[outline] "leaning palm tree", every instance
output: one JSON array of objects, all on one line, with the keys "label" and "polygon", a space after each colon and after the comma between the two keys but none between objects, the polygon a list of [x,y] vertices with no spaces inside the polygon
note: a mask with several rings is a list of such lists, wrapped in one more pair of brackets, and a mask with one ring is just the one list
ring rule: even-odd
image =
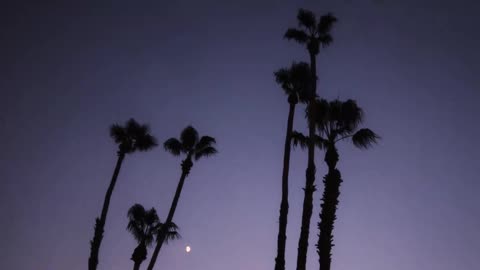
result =
[{"label": "leaning palm tree", "polygon": [[[176,156],[183,154],[187,157],[182,161],[181,165],[182,173],[173,199],[165,224],[171,224],[185,180],[189,173],[193,165],[193,158],[196,161],[204,157],[208,157],[216,154],[217,150],[214,146],[216,141],[213,137],[207,136],[202,136],[200,139],[197,130],[191,126],[188,126],[181,132],[180,139],[174,138],[170,138],[164,142],[164,146],[165,150]],[[167,234],[166,233],[166,226],[160,230],[155,249],[147,269],[152,270],[154,266],[159,253]]]},{"label": "leaning palm tree", "polygon": [[308,91],[310,79],[310,69],[308,64],[302,62],[300,63],[294,63],[288,68],[282,68],[274,73],[277,82],[288,97],[289,109],[285,142],[282,177],[282,190],[279,219],[279,229],[277,243],[277,255],[275,261],[275,270],[285,270],[285,254],[286,238],[287,220],[289,207],[288,200],[288,179],[291,148],[291,134],[293,130],[293,123],[295,111],[295,108],[298,102],[306,103],[309,99],[308,93],[312,93]]},{"label": "leaning palm tree", "polygon": [[[336,144],[342,140],[350,139],[355,147],[366,149],[378,141],[379,136],[369,129],[364,128],[358,129],[363,120],[363,110],[352,100],[348,100],[344,102],[337,100],[329,102],[322,100],[316,100],[311,111],[307,112],[315,123],[318,133],[314,140],[316,145],[325,150],[324,160],[328,167],[328,171],[323,181],[325,186],[322,198],[320,218],[320,222],[318,223],[319,237],[317,244],[317,250],[321,270],[330,270],[331,260],[331,252],[333,245],[333,235],[334,223],[336,219],[336,212],[339,201],[338,200],[340,193],[340,186],[342,182],[340,171],[336,167],[339,157]],[[294,133],[294,144],[298,144],[301,140],[305,146],[305,137],[298,133]]]},{"label": "leaning palm tree", "polygon": [[[294,40],[302,45],[306,45],[310,57],[311,77],[311,91],[313,92],[309,104],[313,101],[317,94],[317,82],[316,57],[319,53],[321,48],[327,47],[332,43],[333,39],[331,35],[331,30],[334,24],[337,20],[331,13],[321,16],[318,22],[313,12],[303,9],[298,10],[297,18],[299,23],[300,29],[295,28],[291,28],[286,31],[285,36],[288,40]],[[301,229],[298,246],[297,265],[297,270],[305,270],[308,250],[309,227],[313,208],[313,194],[315,190],[315,174],[316,170],[314,157],[315,147],[312,141],[308,146],[308,163],[306,171],[306,182],[304,190],[304,200],[303,205]],[[315,135],[315,130],[314,123],[308,121],[309,137],[313,138]]]},{"label": "leaning palm tree", "polygon": [[[134,204],[129,210],[127,215],[129,220],[127,227],[127,230],[131,232],[138,244],[133,253],[131,259],[134,263],[134,270],[139,270],[141,264],[147,257],[147,247],[151,246],[161,227],[164,226],[159,219],[155,209],[153,208],[147,211],[141,204]],[[177,231],[178,227],[172,222],[167,234],[165,241],[177,239],[181,237]]]},{"label": "leaning palm tree", "polygon": [[124,127],[116,123],[110,127],[110,135],[118,146],[117,154],[118,156],[117,161],[111,181],[106,193],[100,217],[97,217],[95,223],[94,237],[91,241],[90,254],[88,265],[88,270],[96,270],[98,263],[98,257],[101,243],[103,238],[103,234],[110,202],[113,191],[124,159],[127,154],[131,154],[137,151],[149,151],[157,145],[156,140],[150,133],[149,125],[142,125],[138,123],[133,119],[129,119]]}]

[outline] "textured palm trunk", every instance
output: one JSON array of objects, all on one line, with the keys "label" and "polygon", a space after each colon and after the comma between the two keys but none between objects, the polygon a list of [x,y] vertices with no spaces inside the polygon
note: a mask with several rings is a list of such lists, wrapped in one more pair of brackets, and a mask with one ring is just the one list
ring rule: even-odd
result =
[{"label": "textured palm trunk", "polygon": [[[306,266],[308,247],[309,230],[313,207],[313,194],[316,190],[315,185],[315,176],[316,170],[314,158],[315,151],[315,145],[313,140],[308,140],[308,163],[306,171],[306,184],[304,190],[304,195],[301,230],[298,246],[297,265],[297,270],[305,270]],[[316,68],[316,61],[315,54],[310,52],[310,65],[312,78],[312,95],[310,98],[310,102],[314,101],[316,94],[317,83]],[[309,138],[313,138],[315,134],[315,127],[313,121],[308,120]]]},{"label": "textured palm trunk", "polygon": [[338,152],[334,145],[328,148],[324,159],[328,166],[328,172],[323,181],[325,186],[322,198],[320,218],[321,221],[318,223],[319,235],[317,246],[317,252],[319,256],[320,270],[330,270],[331,262],[331,253],[333,245],[333,235],[334,223],[336,219],[336,212],[339,201],[338,199],[340,194],[340,186],[342,181],[340,172],[335,168],[339,158]]},{"label": "textured palm trunk", "polygon": [[134,265],[133,270],[139,270],[140,268],[141,263],[146,259],[147,255],[147,248],[145,242],[141,242],[135,249],[132,255],[131,260],[134,261]]},{"label": "textured palm trunk", "polygon": [[178,183],[174,198],[171,205],[166,221],[162,227],[158,237],[156,246],[153,253],[149,264],[146,270],[153,270],[157,258],[164,241],[167,235],[168,231],[168,226],[172,221],[183,187],[185,179],[188,175],[193,164],[191,158],[190,154],[182,163],[182,174]]},{"label": "textured palm trunk", "polygon": [[133,270],[139,270],[140,268],[140,266],[142,262],[141,261],[139,262],[135,262],[134,265]]},{"label": "textured palm trunk", "polygon": [[107,215],[112,194],[120,171],[123,161],[125,157],[125,153],[119,151],[117,161],[111,181],[106,193],[102,210],[100,218],[96,218],[94,236],[90,243],[91,245],[90,256],[88,262],[88,270],[96,270],[98,263],[99,252],[101,244],[103,237],[104,228],[106,221]]},{"label": "textured palm trunk", "polygon": [[283,170],[282,175],[282,195],[280,208],[279,225],[279,230],[277,242],[277,256],[275,260],[275,270],[285,270],[285,257],[286,235],[288,212],[289,208],[288,199],[288,187],[289,167],[291,148],[291,136],[293,128],[293,123],[296,103],[290,102],[289,114],[288,115],[287,127],[284,150]]}]

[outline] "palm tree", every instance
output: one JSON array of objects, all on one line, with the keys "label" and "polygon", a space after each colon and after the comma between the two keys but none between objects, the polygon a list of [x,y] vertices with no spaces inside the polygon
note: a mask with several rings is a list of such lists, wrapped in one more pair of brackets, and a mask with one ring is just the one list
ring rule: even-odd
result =
[{"label": "palm tree", "polygon": [[118,150],[117,152],[118,158],[111,181],[106,193],[102,209],[101,216],[96,218],[94,236],[90,243],[91,244],[89,261],[88,262],[88,270],[96,270],[98,263],[98,257],[101,243],[103,238],[103,234],[108,210],[112,194],[124,159],[127,154],[131,154],[137,151],[149,151],[157,145],[156,140],[150,133],[149,125],[142,125],[138,123],[133,119],[130,119],[125,126],[114,124],[110,127],[110,135],[118,146]]},{"label": "palm tree", "polygon": [[[286,31],[285,36],[288,40],[294,40],[302,45],[306,45],[310,57],[311,77],[311,88],[313,93],[310,96],[310,104],[316,96],[317,82],[316,57],[319,53],[321,48],[327,47],[332,43],[333,39],[331,35],[331,30],[334,24],[337,20],[331,13],[321,16],[318,22],[313,12],[304,9],[300,9],[297,15],[297,19],[299,23],[300,29],[295,28],[291,28]],[[308,248],[309,229],[313,206],[313,194],[316,190],[315,185],[315,174],[316,170],[314,156],[314,152],[315,146],[312,141],[308,146],[308,163],[306,171],[306,182],[304,190],[304,197],[301,229],[298,246],[297,265],[297,270],[305,270]],[[315,130],[314,123],[308,121],[309,137],[313,138],[315,135]]]},{"label": "palm tree", "polygon": [[[334,223],[336,219],[336,212],[339,201],[340,187],[342,181],[340,172],[336,167],[339,157],[336,143],[350,138],[355,147],[366,149],[375,144],[380,137],[368,128],[357,129],[363,120],[363,110],[352,100],[348,100],[344,102],[337,100],[329,102],[322,100],[316,100],[312,109],[309,113],[316,126],[318,133],[314,140],[316,145],[325,150],[324,160],[328,167],[328,171],[323,181],[325,186],[322,198],[320,218],[321,221],[318,223],[319,235],[317,246],[317,251],[321,270],[330,270],[331,260],[331,252],[333,245],[333,235]],[[305,138],[306,137],[294,132],[294,144],[302,143],[305,146]]]},{"label": "palm tree", "polygon": [[[200,139],[197,130],[191,126],[188,126],[181,132],[180,139],[174,138],[170,138],[164,142],[164,146],[165,150],[176,156],[183,154],[187,157],[182,161],[181,165],[182,173],[173,199],[165,224],[170,224],[172,221],[184,183],[185,179],[189,173],[193,165],[193,158],[196,161],[204,157],[208,157],[216,154],[217,150],[214,146],[216,141],[213,137],[207,136],[202,136]],[[158,255],[166,237],[166,231],[164,226],[164,229],[160,230],[155,249],[147,269],[152,270],[155,264]]]},{"label": "palm tree", "polygon": [[289,207],[288,200],[288,180],[291,145],[291,135],[293,128],[293,123],[296,105],[299,101],[305,104],[308,100],[308,90],[310,79],[310,69],[308,64],[302,62],[300,63],[294,63],[288,68],[282,68],[274,73],[277,82],[281,87],[286,95],[288,96],[289,110],[284,150],[283,168],[282,177],[282,192],[279,219],[279,230],[277,242],[277,256],[275,260],[275,270],[285,270],[285,254],[286,238],[287,220]]},{"label": "palm tree", "polygon": [[[153,208],[147,211],[141,204],[134,204],[129,210],[127,215],[129,220],[127,227],[127,230],[131,232],[138,244],[133,253],[131,259],[134,263],[134,270],[139,270],[141,264],[147,257],[147,247],[151,246],[161,227],[164,226],[159,219],[155,209]],[[172,222],[171,226],[168,230],[165,241],[177,239],[181,237],[177,231],[178,227]]]}]

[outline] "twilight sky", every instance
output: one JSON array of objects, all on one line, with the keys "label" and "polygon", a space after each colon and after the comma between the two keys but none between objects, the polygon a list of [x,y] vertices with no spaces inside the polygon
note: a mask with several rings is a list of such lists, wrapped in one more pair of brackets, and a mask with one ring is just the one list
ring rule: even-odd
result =
[{"label": "twilight sky", "polygon": [[[0,199],[1,222],[0,269],[69,269],[86,269],[95,216],[99,213],[116,158],[116,147],[108,135],[108,125],[133,117],[149,124],[160,142],[179,133],[188,124],[194,125],[202,134],[217,137],[220,154],[195,164],[185,186],[174,220],[181,228],[182,239],[163,247],[156,269],[188,270],[199,269],[219,270],[274,269],[284,135],[288,106],[286,98],[273,80],[273,70],[307,58],[304,48],[282,38],[287,27],[296,26],[296,11],[302,6],[319,14],[331,11],[340,19],[334,30],[335,43],[319,57],[319,94],[325,98],[356,99],[366,112],[366,126],[378,132],[384,139],[370,151],[360,151],[347,142],[341,146],[339,167],[344,180],[335,232],[335,243],[332,269],[378,270],[477,269],[480,262],[479,139],[478,115],[480,55],[479,6],[478,1],[359,0],[297,1],[179,1],[94,1],[71,4],[61,1],[2,4],[0,8]],[[131,270],[130,256],[136,244],[126,229],[128,208],[136,202],[158,210],[161,220],[165,219],[180,173],[180,160],[158,148],[150,152],[126,157],[111,204],[101,251],[99,269]],[[290,207],[287,247],[287,269],[294,269],[300,224],[306,153],[297,149],[292,156],[290,179]],[[315,251],[320,192],[315,192],[308,267],[318,269],[318,258]],[[321,152],[317,152],[317,180],[325,173]],[[296,129],[305,131],[301,108],[297,113]],[[193,251],[187,255],[184,249],[188,243]]]}]

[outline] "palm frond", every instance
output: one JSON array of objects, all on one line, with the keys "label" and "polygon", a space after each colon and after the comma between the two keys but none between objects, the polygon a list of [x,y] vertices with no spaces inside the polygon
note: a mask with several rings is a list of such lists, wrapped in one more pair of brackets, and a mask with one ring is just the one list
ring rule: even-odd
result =
[{"label": "palm frond", "polygon": [[156,138],[152,135],[147,133],[142,133],[136,138],[135,145],[136,149],[137,149],[140,151],[146,151],[150,150],[158,145]]},{"label": "palm frond", "polygon": [[128,224],[127,225],[127,229],[134,237],[139,243],[145,240],[145,234],[144,230],[145,226],[144,222],[145,210],[143,206],[139,204],[134,204],[129,210],[127,215],[129,220]]},{"label": "palm frond", "polygon": [[144,237],[144,241],[147,246],[150,246],[153,242],[156,232],[156,228],[160,222],[159,218],[155,209],[153,208],[152,208],[146,212],[144,218],[145,227],[144,231],[145,233]]},{"label": "palm frond", "polygon": [[338,122],[342,122],[343,120],[342,110],[343,102],[337,99],[329,102],[328,115],[328,121],[337,123]]},{"label": "palm frond", "polygon": [[330,33],[333,26],[338,20],[332,13],[328,13],[322,16],[321,16],[317,26],[317,30],[321,35]]},{"label": "palm frond", "polygon": [[309,37],[308,36],[304,31],[297,29],[293,28],[289,28],[284,35],[284,39],[285,38],[289,40],[294,40],[298,42],[300,44],[304,44],[308,41]]},{"label": "palm frond", "polygon": [[208,157],[214,155],[218,152],[213,146],[206,146],[208,147],[204,147],[195,152],[194,156],[195,160],[198,160],[203,157]]},{"label": "palm frond", "polygon": [[303,9],[299,9],[297,16],[297,20],[299,21],[299,26],[302,26],[312,31],[312,33],[315,28],[317,23],[316,20],[314,13],[311,11]]},{"label": "palm frond", "polygon": [[306,117],[309,122],[313,122],[318,131],[320,135],[324,135],[327,136],[328,131],[325,125],[329,121],[329,117],[330,103],[323,99],[318,99],[318,98],[311,102],[307,105],[306,112]]},{"label": "palm frond", "polygon": [[116,142],[114,143],[120,144],[125,141],[125,140],[127,136],[126,130],[121,126],[118,124],[114,124],[110,126],[110,137]]},{"label": "palm frond", "polygon": [[315,135],[314,137],[314,141],[315,147],[316,145],[319,149],[323,149],[322,150],[327,148],[328,144],[328,140],[327,140],[322,137],[318,135]]},{"label": "palm frond", "polygon": [[368,148],[374,144],[376,144],[380,138],[380,137],[371,130],[366,128],[357,131],[352,137],[352,141],[355,146],[359,148],[367,149]]},{"label": "palm frond", "polygon": [[286,68],[282,68],[275,73],[277,83],[281,85],[282,88],[287,95],[295,95],[297,99],[304,103],[310,99],[313,92],[311,88],[311,72],[309,64],[302,62],[297,63],[293,62],[290,67]]},{"label": "palm frond", "polygon": [[164,143],[164,149],[172,154],[176,156],[180,155],[184,150],[182,143],[177,139],[172,137],[173,138],[167,139]]},{"label": "palm frond", "polygon": [[180,140],[184,149],[189,151],[193,149],[193,148],[198,141],[199,137],[197,130],[193,127],[191,126],[187,126],[182,132],[180,136]]},{"label": "palm frond", "polygon": [[[164,241],[167,245],[169,241],[176,240],[181,238],[181,236],[178,231],[180,229],[179,228],[175,223],[171,222],[167,229]],[[164,223],[159,223],[157,227],[157,241],[159,240],[159,236],[158,235],[163,232],[162,231],[163,227],[167,225]]]},{"label": "palm frond", "polygon": [[276,81],[281,87],[284,91],[286,95],[292,95],[294,91],[293,90],[290,84],[289,77],[289,69],[285,68],[282,68],[274,72],[275,79]]},{"label": "palm frond", "polygon": [[173,223],[172,222],[172,226],[170,226],[166,236],[165,239],[165,241],[168,245],[169,241],[177,240],[181,238],[181,236],[179,232],[178,231],[178,227]]},{"label": "palm frond", "polygon": [[202,149],[213,145],[217,143],[216,142],[215,138],[214,138],[210,136],[202,136],[195,147],[196,151],[198,151],[202,150]]},{"label": "palm frond", "polygon": [[319,44],[324,48],[328,47],[333,41],[333,37],[329,34],[323,34],[325,35],[320,35],[318,38]]},{"label": "palm frond", "polygon": [[125,128],[128,134],[133,136],[134,135],[138,134],[142,127],[135,119],[131,118],[127,121]]},{"label": "palm frond", "polygon": [[145,212],[144,219],[146,225],[152,226],[158,224],[160,221],[157,213],[155,208],[151,208],[151,209]]},{"label": "palm frond", "polygon": [[131,220],[140,220],[145,216],[146,212],[145,208],[140,204],[135,204],[128,210],[127,217]]},{"label": "palm frond", "polygon": [[315,94],[312,88],[312,81],[313,79],[311,73],[310,65],[304,62],[295,63],[295,61],[291,66],[289,71],[290,73],[289,79],[293,90],[294,90],[297,95],[298,99],[303,103],[305,103],[312,99],[314,94]]},{"label": "palm frond", "polygon": [[308,144],[309,138],[301,133],[296,131],[293,131],[291,135],[291,141],[294,147],[300,146],[301,149],[306,149],[308,148]]},{"label": "palm frond", "polygon": [[340,117],[339,121],[341,126],[345,131],[341,131],[343,132],[341,133],[346,132],[350,133],[357,128],[360,123],[362,123],[364,114],[362,109],[357,105],[356,101],[350,99],[348,100],[339,104],[341,104],[340,113]]}]

